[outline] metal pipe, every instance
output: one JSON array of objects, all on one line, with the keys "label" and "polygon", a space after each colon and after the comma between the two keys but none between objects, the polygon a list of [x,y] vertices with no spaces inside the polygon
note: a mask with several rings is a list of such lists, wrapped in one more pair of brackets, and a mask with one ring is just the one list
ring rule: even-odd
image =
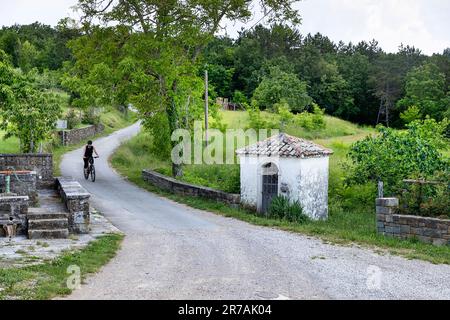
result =
[{"label": "metal pipe", "polygon": [[5,189],[6,194],[10,194],[11,193],[10,190],[10,183],[11,179],[10,175],[6,175],[5,177],[6,191]]}]

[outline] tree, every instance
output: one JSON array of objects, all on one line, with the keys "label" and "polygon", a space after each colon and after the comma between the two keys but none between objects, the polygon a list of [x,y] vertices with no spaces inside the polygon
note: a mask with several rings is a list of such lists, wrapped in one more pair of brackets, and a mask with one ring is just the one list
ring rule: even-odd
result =
[{"label": "tree", "polygon": [[367,182],[383,181],[388,191],[395,191],[403,179],[415,177],[427,178],[439,171],[448,169],[449,162],[440,151],[448,146],[444,136],[444,132],[448,124],[447,120],[439,123],[429,118],[423,121],[415,121],[407,126],[408,130],[402,131],[386,128],[382,126],[378,127],[379,135],[370,136],[353,144],[348,156],[353,163],[348,170],[347,182],[351,184],[363,184]]},{"label": "tree", "polygon": [[[209,78],[210,86],[213,87],[219,97],[231,98],[233,94],[233,79],[235,71],[234,64],[234,50],[235,48],[232,39],[227,37],[215,37],[208,45],[203,52],[202,60],[203,60],[201,64],[205,64],[209,74]],[[202,71],[200,76],[203,76],[203,69]]]},{"label": "tree", "polygon": [[19,42],[18,57],[18,65],[22,70],[22,71],[26,73],[36,66],[39,54],[39,53],[35,46],[26,40],[24,43]]},{"label": "tree", "polygon": [[241,91],[250,99],[261,81],[259,71],[262,67],[265,60],[258,42],[254,39],[247,38],[241,36],[237,41],[234,56],[235,57],[234,68],[235,72],[233,78],[233,89]]},{"label": "tree", "polygon": [[351,98],[353,98],[353,104],[348,102],[349,110],[340,109],[347,112],[339,112],[343,117],[354,122],[369,124],[374,124],[377,115],[379,104],[376,97],[371,93],[369,83],[369,78],[371,70],[371,65],[368,56],[367,56],[355,51],[351,45],[350,48],[341,48],[337,57],[337,61],[339,72],[344,80],[346,81],[348,93]]},{"label": "tree", "polygon": [[[79,0],[78,6],[83,15],[82,19],[88,33],[81,41],[89,41],[93,33],[101,33],[103,28],[94,25],[93,20],[116,26],[107,28],[112,33],[102,39],[96,37],[96,41],[100,40],[100,45],[95,48],[97,52],[87,60],[103,55],[114,76],[114,83],[121,82],[127,86],[128,97],[134,102],[143,117],[144,126],[154,133],[154,139],[166,147],[162,149],[167,152],[171,133],[185,125],[180,116],[181,110],[191,109],[192,96],[197,94],[196,90],[191,91],[185,84],[198,81],[199,68],[198,63],[202,51],[209,41],[219,29],[223,19],[247,21],[252,15],[250,8],[252,1],[235,0],[217,1],[199,0],[191,1],[121,0]],[[270,23],[284,19],[298,24],[299,20],[297,11],[292,8],[293,0],[265,0],[260,1]],[[86,57],[84,48],[78,45],[74,54],[78,57]],[[182,174],[181,167],[173,164],[173,174],[177,176]],[[171,142],[173,147],[178,142]]]},{"label": "tree", "polygon": [[275,104],[281,103],[282,101],[289,106],[292,111],[297,112],[302,112],[313,103],[307,92],[307,86],[305,82],[299,80],[295,74],[291,74],[281,71],[277,66],[270,69],[270,75],[264,78],[263,80],[255,91],[253,98],[258,101],[258,105],[263,109],[274,109]]},{"label": "tree", "polygon": [[383,123],[389,127],[392,123],[394,116],[394,108],[397,101],[399,100],[403,93],[403,76],[399,61],[399,57],[395,54],[381,54],[374,62],[369,79],[369,85],[374,95],[378,98],[379,104],[378,108],[379,112],[376,120],[376,124]]},{"label": "tree", "polygon": [[450,96],[445,90],[445,75],[439,72],[439,70],[437,66],[431,63],[426,63],[419,67],[412,69],[412,71],[408,73],[406,83],[406,94],[404,98],[399,101],[397,105],[400,109],[405,110],[411,106],[415,106],[419,108],[420,112],[423,116],[429,116],[440,121],[444,118],[444,114],[448,109],[450,105]]},{"label": "tree", "polygon": [[35,73],[30,73],[25,75],[15,70],[8,62],[4,60],[0,62],[0,129],[6,131],[5,139],[16,135],[20,140],[21,151],[25,153],[35,153],[38,149],[39,143],[49,138],[60,113],[60,109],[57,98],[52,94],[40,91],[35,86]]}]

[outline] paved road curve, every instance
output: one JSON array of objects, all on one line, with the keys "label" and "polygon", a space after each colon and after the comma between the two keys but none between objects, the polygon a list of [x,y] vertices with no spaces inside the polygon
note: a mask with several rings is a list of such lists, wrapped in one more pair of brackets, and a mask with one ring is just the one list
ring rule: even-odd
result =
[{"label": "paved road curve", "polygon": [[123,179],[108,166],[107,159],[119,144],[139,131],[139,126],[135,125],[95,142],[101,157],[96,163],[97,183],[86,182],[82,176],[82,150],[71,152],[64,157],[61,168],[64,175],[76,178],[93,194],[92,203],[126,235],[122,249],[115,258],[76,292],[69,299],[295,299],[395,299],[450,299],[450,266],[436,265],[419,261],[411,261],[398,257],[376,254],[369,250],[356,247],[342,247],[325,244],[319,240],[272,229],[259,227],[190,208],[159,197],[136,187]]}]

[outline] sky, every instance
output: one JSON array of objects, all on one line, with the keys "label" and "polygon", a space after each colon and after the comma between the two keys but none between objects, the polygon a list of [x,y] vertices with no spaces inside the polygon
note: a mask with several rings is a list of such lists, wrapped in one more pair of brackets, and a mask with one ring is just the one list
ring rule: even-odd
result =
[{"label": "sky", "polygon": [[[303,22],[299,29],[303,34],[319,32],[337,42],[341,40],[356,43],[362,40],[378,40],[381,47],[388,52],[396,52],[398,47],[401,43],[419,48],[424,54],[441,53],[446,48],[450,47],[450,0],[303,0],[294,6],[301,11]],[[68,16],[78,18],[71,8],[76,4],[77,0],[0,0],[0,25],[25,24],[37,21],[55,26],[61,18]],[[232,37],[236,36],[241,27],[249,28],[260,19],[257,18],[246,25],[230,23],[226,23],[226,33]]]}]

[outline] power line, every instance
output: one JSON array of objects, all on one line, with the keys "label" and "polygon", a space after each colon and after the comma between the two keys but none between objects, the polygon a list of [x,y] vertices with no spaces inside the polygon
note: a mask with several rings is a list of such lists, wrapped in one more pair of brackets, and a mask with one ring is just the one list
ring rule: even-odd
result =
[{"label": "power line", "polygon": [[259,20],[250,28],[247,30],[245,31],[249,31],[251,30],[256,26],[263,20],[271,13],[273,12],[274,8],[271,9]]}]

